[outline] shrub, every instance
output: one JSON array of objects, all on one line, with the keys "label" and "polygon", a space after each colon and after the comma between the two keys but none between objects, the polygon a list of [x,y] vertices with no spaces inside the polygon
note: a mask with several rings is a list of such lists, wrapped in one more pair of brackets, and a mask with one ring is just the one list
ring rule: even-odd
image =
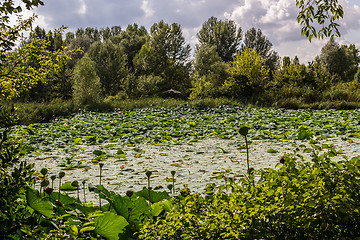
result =
[{"label": "shrub", "polygon": [[354,239],[360,236],[360,213],[359,208],[360,186],[359,182],[360,172],[360,158],[355,158],[338,162],[332,162],[330,158],[338,153],[332,148],[327,148],[325,153],[320,155],[316,152],[322,147],[316,147],[313,151],[311,162],[295,158],[296,154],[282,157],[282,165],[276,170],[261,170],[257,172],[259,179],[255,184],[253,181],[254,175],[250,175],[250,179],[230,177],[223,174],[222,178],[226,179],[226,185],[220,187],[214,192],[214,186],[209,186],[206,195],[194,194],[189,196],[175,204],[177,207],[167,214],[164,218],[147,222],[140,232],[140,239]]},{"label": "shrub", "polygon": [[359,102],[360,100],[360,83],[355,81],[351,81],[353,82],[345,82],[339,83],[335,85],[325,92],[323,97],[325,100],[336,101],[336,100],[354,102]]}]

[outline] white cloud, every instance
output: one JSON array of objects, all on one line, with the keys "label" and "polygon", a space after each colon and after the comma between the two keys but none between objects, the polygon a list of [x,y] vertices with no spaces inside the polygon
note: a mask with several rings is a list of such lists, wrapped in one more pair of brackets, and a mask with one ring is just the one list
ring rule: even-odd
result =
[{"label": "white cloud", "polygon": [[141,5],[141,9],[145,12],[145,17],[148,18],[153,16],[154,14],[154,10],[149,7],[149,2],[148,0],[144,0]]},{"label": "white cloud", "polygon": [[78,11],[76,12],[80,15],[85,15],[87,11],[87,7],[85,1],[86,0],[79,0],[80,4],[80,7]]}]

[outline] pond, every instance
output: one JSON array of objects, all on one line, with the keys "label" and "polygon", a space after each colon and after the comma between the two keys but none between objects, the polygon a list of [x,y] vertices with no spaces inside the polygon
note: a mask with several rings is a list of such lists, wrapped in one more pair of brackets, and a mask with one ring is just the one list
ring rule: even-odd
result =
[{"label": "pond", "polygon": [[[217,179],[221,171],[232,169],[233,174],[240,176],[246,172],[246,149],[244,145],[244,139],[238,132],[239,127],[245,124],[250,127],[250,166],[256,169],[275,168],[284,154],[298,153],[310,160],[313,149],[323,146],[323,151],[328,151],[327,145],[332,145],[341,152],[334,160],[342,160],[345,156],[352,157],[360,155],[359,141],[360,132],[358,111],[326,111],[240,108],[221,107],[204,109],[179,108],[169,109],[139,109],[135,111],[118,111],[108,113],[80,112],[69,118],[55,119],[49,123],[17,127],[17,134],[25,137],[27,153],[24,158],[34,163],[37,171],[47,167],[50,175],[57,175],[61,170],[66,173],[63,182],[76,180],[81,183],[84,179],[87,184],[99,185],[99,162],[103,163],[102,182],[107,189],[123,194],[130,189],[136,191],[148,186],[145,171],[152,171],[151,182],[152,187],[162,186],[166,190],[166,186],[172,183],[171,171],[176,170],[175,183],[177,192],[186,183],[192,192],[203,192],[208,183],[221,183],[222,179]],[[95,196],[87,195],[87,201],[95,201]]]}]

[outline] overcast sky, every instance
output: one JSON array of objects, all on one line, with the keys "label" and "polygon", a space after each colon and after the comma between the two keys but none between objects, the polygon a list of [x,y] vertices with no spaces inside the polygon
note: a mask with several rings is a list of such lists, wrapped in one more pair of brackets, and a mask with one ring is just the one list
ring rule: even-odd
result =
[{"label": "overcast sky", "polygon": [[[172,0],[56,0],[44,0],[45,5],[32,10],[39,16],[35,24],[47,30],[58,28],[63,25],[68,27],[67,31],[74,31],[80,27],[110,27],[119,24],[124,30],[128,24],[136,23],[145,26],[149,31],[151,24],[163,20],[168,23],[176,22],[182,26],[184,35],[188,42],[194,45],[196,41],[196,34],[207,19],[213,16],[223,20],[228,19],[232,20],[245,31],[252,27],[260,28],[273,44],[274,50],[278,52],[280,56],[298,56],[301,62],[306,63],[313,60],[319,54],[327,39],[321,41],[314,39],[311,43],[300,35],[300,27],[296,20],[298,10],[295,4],[295,0]],[[339,0],[344,8],[345,16],[341,23],[342,38],[336,40],[342,44],[355,44],[360,49],[360,0]]]}]

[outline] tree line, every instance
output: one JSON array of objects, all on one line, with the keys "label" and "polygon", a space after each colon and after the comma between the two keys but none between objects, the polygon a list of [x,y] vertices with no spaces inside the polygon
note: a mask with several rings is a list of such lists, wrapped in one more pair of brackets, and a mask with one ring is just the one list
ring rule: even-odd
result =
[{"label": "tree line", "polygon": [[[47,102],[56,99],[73,99],[77,104],[86,105],[106,99],[120,99],[164,96],[165,90],[174,89],[182,93],[180,97],[194,99],[209,97],[226,97],[236,99],[247,103],[270,102],[294,98],[307,102],[345,97],[358,89],[359,61],[360,63],[359,50],[353,45],[340,45],[332,39],[322,48],[320,55],[306,65],[300,63],[298,58],[291,59],[287,57],[280,58],[277,52],[272,49],[272,44],[260,29],[251,28],[245,32],[231,20],[221,20],[211,16],[204,24],[197,34],[198,43],[195,47],[193,59],[191,55],[191,46],[185,41],[180,24],[176,23],[169,24],[163,21],[153,24],[148,32],[145,27],[136,24],[128,25],[126,29],[116,26],[98,29],[90,27],[77,29],[75,33],[48,32],[39,27],[35,28],[27,41],[22,44],[26,45],[37,39],[44,39],[49,42],[47,51],[57,51],[63,49],[73,50],[80,49],[70,60],[63,61],[60,65],[60,71],[50,77],[46,83],[39,83],[21,95],[19,101]],[[28,63],[36,68],[36,60]],[[342,93],[333,93],[339,89],[343,89]],[[14,54],[21,51],[21,46]]]}]

